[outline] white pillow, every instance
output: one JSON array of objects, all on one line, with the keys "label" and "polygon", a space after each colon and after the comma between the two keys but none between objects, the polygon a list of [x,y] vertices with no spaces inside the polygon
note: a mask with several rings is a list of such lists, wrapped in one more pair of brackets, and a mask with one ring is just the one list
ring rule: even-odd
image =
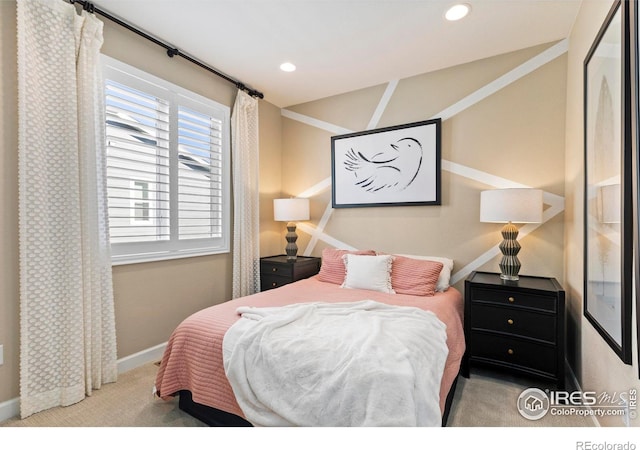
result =
[{"label": "white pillow", "polygon": [[450,282],[451,273],[453,269],[454,265],[454,261],[448,258],[443,257],[427,256],[416,255],[398,254],[398,256],[402,256],[415,259],[422,260],[427,260],[439,262],[443,264],[437,283],[436,288],[436,292],[444,292],[449,288]]},{"label": "white pillow", "polygon": [[347,254],[343,256],[346,271],[345,280],[341,286],[342,288],[371,290],[388,293],[395,294],[392,288],[391,273],[393,259],[393,255],[378,255],[380,256]]}]

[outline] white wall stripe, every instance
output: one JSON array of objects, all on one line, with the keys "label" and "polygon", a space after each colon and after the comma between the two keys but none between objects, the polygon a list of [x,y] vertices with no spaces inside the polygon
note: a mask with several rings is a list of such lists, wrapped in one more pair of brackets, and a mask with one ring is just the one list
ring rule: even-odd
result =
[{"label": "white wall stripe", "polygon": [[[452,285],[466,278],[470,273],[489,261],[494,257],[501,254],[498,244],[497,244],[459,270],[452,274],[450,282]],[[521,227],[517,238],[519,241],[533,231],[541,226],[546,220],[542,223],[538,224],[527,224]]]},{"label": "white wall stripe", "polygon": [[[459,101],[452,105],[433,117],[440,118],[444,121],[475,104],[567,52],[569,40],[565,39]],[[442,169],[463,177],[483,183],[492,188],[529,188],[530,186],[446,160],[442,160]],[[302,222],[297,227],[310,235],[311,239],[304,252],[304,256],[310,256],[319,239],[336,248],[355,250],[355,248],[325,233],[324,230],[334,210],[329,202],[322,217],[317,226]],[[543,212],[543,222],[539,224],[526,224],[520,229],[518,237],[521,239],[560,213],[564,211],[564,197],[544,191],[544,203],[550,206]],[[348,134],[354,131],[320,120],[284,109],[280,112],[283,116],[335,134]],[[499,247],[495,245],[459,270],[453,273],[451,279],[452,285],[464,279],[473,271],[501,253]],[[388,85],[367,127],[368,130],[376,127],[398,84],[398,80],[392,80]],[[298,195],[300,197],[312,197],[332,186],[330,176]]]},{"label": "white wall stripe", "polygon": [[[474,180],[487,185],[493,188],[501,189],[512,188],[533,188],[531,186],[520,183],[475,169],[446,160],[442,160],[442,169],[463,177]],[[555,206],[559,206],[564,210],[564,197],[544,191],[543,194],[544,203]]]},{"label": "white wall stripe", "polygon": [[504,178],[497,176],[466,166],[443,159],[442,162],[442,169],[463,177],[477,181],[493,187],[502,189],[507,188],[528,188],[529,186]]},{"label": "white wall stripe", "polygon": [[399,80],[391,80],[388,84],[367,127],[366,130],[371,130],[376,128],[391,98],[398,84]]},{"label": "white wall stripe", "polygon": [[[431,119],[440,118],[444,121],[493,94],[498,91],[567,52],[568,48],[568,40],[564,39],[531,59],[486,85],[437,114]],[[294,120],[337,134],[346,134],[353,133],[354,131],[340,126],[285,109],[281,109],[281,115],[290,119]],[[370,122],[370,126],[379,113],[380,118],[384,111],[384,107],[379,111],[383,102],[385,107],[390,99],[386,99],[384,94]],[[395,80],[390,82],[385,93],[386,95],[394,82],[393,90],[394,92],[398,82],[399,81]]]},{"label": "white wall stripe", "polygon": [[453,285],[462,280],[466,278],[469,274],[489,261],[497,255],[500,254],[500,251],[497,245],[496,245],[485,252],[462,268],[451,275],[450,284]]},{"label": "white wall stripe", "polygon": [[550,208],[543,212],[543,223],[549,220],[564,210],[565,206],[565,201],[564,197],[544,191],[543,194],[543,200],[544,204],[550,205]]},{"label": "white wall stripe", "polygon": [[568,51],[568,40],[564,39],[536,56],[510,71],[464,98],[432,117],[433,119],[440,118],[444,121],[495,93],[503,88],[534,71]]},{"label": "white wall stripe", "polygon": [[288,110],[282,109],[280,114],[284,117],[304,123],[317,128],[325,130],[338,135],[352,133],[353,131],[343,127],[323,121],[301,114]]},{"label": "white wall stripe", "polygon": [[328,177],[320,182],[304,191],[297,196],[303,198],[309,198],[317,195],[331,187],[331,177]]},{"label": "white wall stripe", "polygon": [[323,232],[317,231],[315,227],[308,223],[299,223],[298,228],[309,234],[313,236],[317,236],[318,239],[323,241],[331,245],[335,248],[350,250],[357,250],[356,248],[329,235]]},{"label": "white wall stripe", "polygon": [[[475,169],[445,160],[442,160],[442,170],[448,171],[457,175],[480,182],[494,188],[531,188],[531,186],[516,182]],[[332,182],[331,177],[327,177],[312,187],[298,194],[298,197],[305,198],[311,198],[330,188]],[[559,195],[544,191],[543,196],[544,203],[564,209],[564,197]]]},{"label": "white wall stripe", "polygon": [[326,226],[333,212],[332,202],[329,202],[326,207],[322,217],[315,229],[307,246],[303,254],[305,256],[310,256],[312,252],[317,244],[319,237],[320,233],[323,233]]},{"label": "white wall stripe", "polygon": [[[542,223],[533,224],[526,224],[519,229],[518,239],[521,239],[559,214],[564,211],[564,198],[560,196],[545,191],[543,194],[543,203],[550,206],[543,213]],[[498,244],[487,251],[475,259],[459,270],[453,273],[451,279],[451,285],[467,277],[470,273],[490,260],[497,255],[501,254]],[[523,185],[518,186],[528,188],[529,186]],[[491,187],[500,188],[494,185]],[[478,181],[483,181],[475,178]]]},{"label": "white wall stripe", "polygon": [[[492,188],[529,188],[530,186],[519,183],[481,171],[443,160],[442,169],[487,185]],[[303,254],[310,257],[319,239],[337,248],[354,249],[353,247],[324,233],[324,229],[333,212],[333,208],[329,202],[317,227],[306,224],[299,224],[299,228],[310,234],[311,238]],[[564,197],[544,191],[543,196],[544,203],[550,206],[543,214],[543,222],[539,224],[529,224],[522,227],[519,233],[519,238],[522,238],[560,213],[564,211]],[[454,284],[463,279],[470,273],[487,262],[500,253],[499,248],[495,246],[452,274],[451,284]],[[300,194],[299,197],[312,197],[314,192],[318,192],[320,187],[325,189],[331,186],[331,177],[326,179]]]}]

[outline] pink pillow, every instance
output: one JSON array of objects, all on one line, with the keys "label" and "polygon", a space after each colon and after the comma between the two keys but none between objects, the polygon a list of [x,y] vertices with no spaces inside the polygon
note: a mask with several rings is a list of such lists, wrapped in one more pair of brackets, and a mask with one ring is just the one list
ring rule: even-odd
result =
[{"label": "pink pillow", "polygon": [[435,261],[413,259],[400,256],[395,256],[393,261],[391,277],[393,290],[398,294],[404,294],[420,296],[434,296],[437,283],[443,264]]},{"label": "pink pillow", "polygon": [[342,285],[345,279],[346,269],[342,258],[344,254],[365,255],[375,256],[376,252],[373,250],[361,250],[353,251],[328,248],[323,250],[321,267],[318,276],[318,280],[321,281]]}]

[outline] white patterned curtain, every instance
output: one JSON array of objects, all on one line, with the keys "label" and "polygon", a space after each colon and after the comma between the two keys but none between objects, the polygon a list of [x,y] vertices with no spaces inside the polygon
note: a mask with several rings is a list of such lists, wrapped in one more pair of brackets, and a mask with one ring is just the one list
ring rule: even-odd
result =
[{"label": "white patterned curtain", "polygon": [[60,0],[17,0],[18,44],[19,148],[20,321],[20,408],[22,417],[56,406],[66,406],[80,401],[104,384],[117,379],[115,324],[106,202],[104,124],[104,105],[99,54],[102,43],[102,21],[83,11],[79,17],[75,7]]},{"label": "white patterned curtain", "polygon": [[234,201],[233,274],[233,298],[252,294],[260,291],[259,258],[259,158],[258,127],[258,100],[252,97],[243,91],[239,89],[235,102],[231,118]]}]

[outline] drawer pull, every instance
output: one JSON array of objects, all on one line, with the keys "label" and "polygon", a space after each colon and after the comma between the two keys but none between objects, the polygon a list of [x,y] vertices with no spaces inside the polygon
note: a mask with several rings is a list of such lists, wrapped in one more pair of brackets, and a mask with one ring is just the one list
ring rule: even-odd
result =
[{"label": "drawer pull", "polygon": [[513,325],[514,323],[513,319],[508,319],[507,322],[509,325]]},{"label": "drawer pull", "polygon": [[509,296],[508,301],[511,303],[515,302],[515,298],[514,297],[510,297]]},{"label": "drawer pull", "polygon": [[272,270],[273,272],[277,272],[277,268],[275,267],[273,267]]},{"label": "drawer pull", "polygon": [[272,282],[272,287],[276,287],[277,286],[277,282]]},{"label": "drawer pull", "polygon": [[507,353],[510,355],[513,355],[514,354],[514,350],[512,349],[508,349]]}]

